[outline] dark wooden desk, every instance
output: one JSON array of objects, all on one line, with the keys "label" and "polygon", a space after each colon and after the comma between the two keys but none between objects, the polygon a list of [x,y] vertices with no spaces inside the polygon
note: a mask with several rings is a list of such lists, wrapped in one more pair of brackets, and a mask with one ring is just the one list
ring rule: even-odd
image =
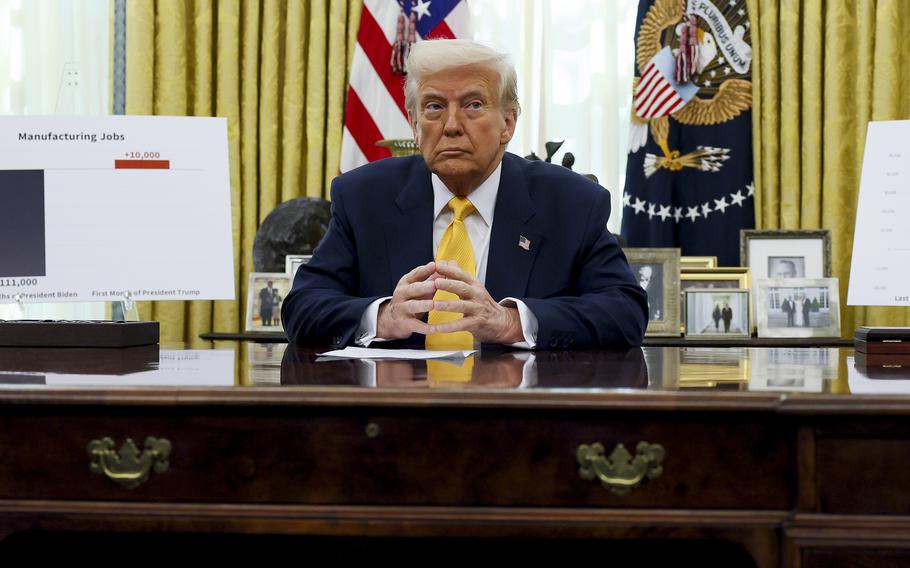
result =
[{"label": "dark wooden desk", "polygon": [[[853,345],[853,340],[844,338],[775,338],[753,337],[742,339],[730,338],[710,339],[693,339],[682,337],[645,337],[644,342],[645,347],[765,347],[849,347]],[[239,332],[235,333],[217,332],[208,332],[198,335],[201,339],[211,341],[251,341],[265,343],[286,343],[287,339],[284,332]]]},{"label": "dark wooden desk", "polygon": [[[299,535],[322,542],[372,542],[447,543],[455,557],[466,544],[492,551],[501,538],[510,544],[502,558],[515,558],[515,544],[566,560],[573,557],[552,553],[562,541],[577,555],[584,550],[607,557],[637,541],[658,543],[672,561],[691,556],[701,565],[735,565],[735,558],[750,557],[757,566],[838,566],[863,561],[876,565],[905,565],[910,559],[910,396],[849,393],[851,389],[874,391],[876,383],[847,366],[850,350],[659,348],[590,352],[539,352],[531,362],[505,351],[486,351],[474,360],[470,377],[435,379],[424,362],[317,361],[313,351],[242,345],[208,363],[205,351],[118,350],[105,352],[0,350],[0,538],[0,554],[18,543],[96,534]],[[579,475],[578,446],[600,442],[608,453],[620,443],[633,453],[640,442],[659,444],[665,450],[661,473],[622,495]],[[150,436],[171,442],[168,467],[130,490],[89,469],[88,443],[110,436],[118,449],[127,437],[141,445]],[[237,360],[233,375],[224,370],[224,357]],[[665,558],[652,546],[651,560]]]}]

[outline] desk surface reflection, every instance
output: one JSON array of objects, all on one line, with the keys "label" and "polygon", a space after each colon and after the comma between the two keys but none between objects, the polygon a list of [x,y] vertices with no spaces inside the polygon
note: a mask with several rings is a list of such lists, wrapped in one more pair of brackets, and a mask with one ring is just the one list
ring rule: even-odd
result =
[{"label": "desk surface reflection", "polygon": [[[679,544],[692,541],[730,544],[757,566],[826,566],[832,556],[856,563],[887,549],[898,565],[910,565],[910,492],[905,473],[910,467],[910,361],[865,357],[848,348],[655,347],[590,351],[522,351],[486,348],[468,359],[451,361],[327,360],[318,351],[275,344],[220,343],[121,349],[0,349],[0,558],[4,539],[34,531],[150,533],[164,531],[226,535],[265,534],[375,539],[568,539],[560,554],[582,540],[612,550],[606,543],[650,538]],[[109,437],[108,447],[169,443],[168,463],[127,489],[96,464],[95,449]],[[663,456],[660,466],[617,481],[611,472],[633,466],[645,450]],[[582,466],[595,445],[607,456],[594,479]]]}]

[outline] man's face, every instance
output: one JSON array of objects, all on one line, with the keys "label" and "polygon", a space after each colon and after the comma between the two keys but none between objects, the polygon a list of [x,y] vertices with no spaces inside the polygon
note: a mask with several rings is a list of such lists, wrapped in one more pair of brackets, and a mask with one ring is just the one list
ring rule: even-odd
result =
[{"label": "man's face", "polygon": [[496,168],[515,129],[516,113],[512,111],[503,112],[499,94],[499,78],[497,73],[481,65],[469,65],[444,70],[429,76],[419,85],[416,109],[417,116],[411,118],[416,140],[428,167],[442,179],[448,188],[458,195],[465,196],[482,183]]},{"label": "man's face", "polygon": [[779,261],[777,267],[776,278],[792,278],[796,277],[796,271],[794,263],[789,261]]},{"label": "man's face", "polygon": [[642,288],[646,290],[648,289],[652,276],[653,269],[649,266],[641,266],[638,270],[639,283]]}]

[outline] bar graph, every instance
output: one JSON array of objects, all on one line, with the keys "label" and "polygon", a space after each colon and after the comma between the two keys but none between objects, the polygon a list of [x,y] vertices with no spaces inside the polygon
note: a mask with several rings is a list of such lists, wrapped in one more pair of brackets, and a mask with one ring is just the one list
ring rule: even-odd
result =
[{"label": "bar graph", "polygon": [[137,300],[234,299],[233,246],[226,120],[215,117],[138,117],[132,116],[66,117],[0,116],[0,302],[107,301],[128,297]]},{"label": "bar graph", "polygon": [[114,164],[115,169],[170,169],[170,160],[131,159],[116,159]]},{"label": "bar graph", "polygon": [[44,171],[40,170],[0,170],[0,252],[0,277],[31,277],[46,276]]}]

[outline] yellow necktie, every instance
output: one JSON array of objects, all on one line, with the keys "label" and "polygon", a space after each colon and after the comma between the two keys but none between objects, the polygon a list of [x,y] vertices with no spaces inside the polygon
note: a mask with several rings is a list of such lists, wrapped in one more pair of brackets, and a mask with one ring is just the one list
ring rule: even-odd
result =
[{"label": "yellow necktie", "polygon": [[[467,198],[453,197],[447,205],[454,213],[454,217],[444,233],[437,252],[436,261],[455,260],[463,270],[476,277],[476,264],[473,249],[463,220],[477,209]],[[427,349],[440,350],[458,350],[473,349],[473,335],[465,330],[460,332],[431,334],[426,337],[425,345]],[[431,310],[428,316],[428,323],[432,325],[458,320],[464,316],[460,313]],[[442,301],[459,300],[457,294],[437,289],[433,300]]]}]

